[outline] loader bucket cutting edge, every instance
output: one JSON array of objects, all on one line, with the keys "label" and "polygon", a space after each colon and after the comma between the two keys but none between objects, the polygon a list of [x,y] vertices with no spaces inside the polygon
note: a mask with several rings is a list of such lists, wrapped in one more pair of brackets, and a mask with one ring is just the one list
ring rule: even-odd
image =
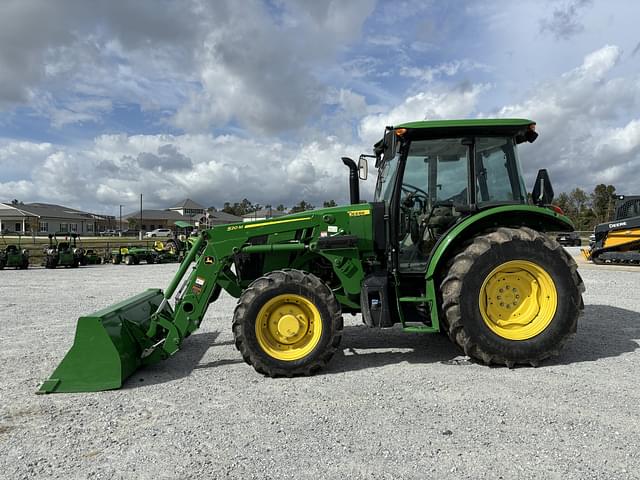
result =
[{"label": "loader bucket cutting edge", "polygon": [[92,392],[119,388],[127,377],[131,375],[142,363],[142,351],[141,342],[148,341],[146,337],[140,338],[149,326],[151,316],[163,300],[163,292],[158,289],[150,289],[127,300],[89,315],[79,318],[73,345],[49,379],[43,383],[37,393],[74,392]]}]

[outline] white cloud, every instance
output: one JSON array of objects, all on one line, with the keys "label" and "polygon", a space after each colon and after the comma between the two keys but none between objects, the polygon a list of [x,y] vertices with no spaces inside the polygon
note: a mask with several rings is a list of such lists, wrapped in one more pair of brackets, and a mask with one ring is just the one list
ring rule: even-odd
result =
[{"label": "white cloud", "polygon": [[477,84],[479,85],[462,85],[451,89],[441,88],[426,92],[421,92],[406,98],[403,103],[385,113],[368,115],[361,121],[359,131],[361,139],[367,143],[371,143],[381,137],[385,126],[390,126],[412,121],[438,119],[450,119],[468,117],[474,112],[480,94],[487,89],[487,85]]},{"label": "white cloud", "polygon": [[411,78],[414,78],[427,83],[432,82],[440,77],[452,77],[462,72],[467,73],[476,70],[480,70],[485,71],[489,70],[489,66],[467,59],[447,62],[430,67],[422,68],[414,66],[403,66],[400,70],[400,75]]},{"label": "white cloud", "polygon": [[[629,173],[640,169],[640,121],[637,117],[640,105],[639,89],[640,79],[637,75],[622,77],[613,76],[615,69],[622,60],[622,50],[616,46],[607,45],[586,55],[581,65],[564,73],[557,79],[538,84],[528,99],[524,102],[503,107],[498,114],[503,117],[526,117],[537,121],[540,139],[530,147],[521,150],[527,180],[531,184],[537,168],[548,167],[556,192],[569,191],[579,185],[589,191],[598,183],[612,183],[621,192],[631,194],[638,189]],[[617,126],[621,121],[625,123],[624,127]]]},{"label": "white cloud", "polygon": [[[133,211],[142,192],[148,208],[164,208],[186,197],[193,198],[204,204],[221,206],[226,201],[239,201],[246,197],[253,202],[292,205],[304,199],[316,205],[331,199],[344,203],[348,200],[347,170],[339,159],[344,155],[358,156],[361,147],[344,144],[332,137],[300,145],[245,139],[230,135],[218,136],[206,135],[106,135],[98,137],[93,143],[80,148],[57,145],[44,148],[33,145],[34,150],[41,148],[42,165],[31,173],[31,178],[16,182],[0,183],[0,199],[6,201],[15,198],[25,201],[52,201],[100,212],[114,212],[121,203]],[[1,151],[5,152],[25,150],[29,145],[8,144]],[[371,186],[364,186],[364,193],[371,197]]]}]

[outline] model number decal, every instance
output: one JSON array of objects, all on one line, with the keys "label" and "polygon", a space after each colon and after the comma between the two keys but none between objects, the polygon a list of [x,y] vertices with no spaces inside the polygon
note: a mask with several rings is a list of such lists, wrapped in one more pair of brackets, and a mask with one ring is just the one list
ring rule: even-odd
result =
[{"label": "model number decal", "polygon": [[244,225],[231,225],[227,227],[227,231],[232,231],[242,229],[244,228]]},{"label": "model number decal", "polygon": [[350,217],[361,216],[365,216],[370,214],[370,210],[356,210],[352,211],[349,211],[348,214]]}]

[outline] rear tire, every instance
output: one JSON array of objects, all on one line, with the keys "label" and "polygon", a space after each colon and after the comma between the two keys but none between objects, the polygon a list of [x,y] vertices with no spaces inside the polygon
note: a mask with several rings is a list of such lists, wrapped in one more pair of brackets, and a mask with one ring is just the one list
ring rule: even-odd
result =
[{"label": "rear tire", "polygon": [[130,255],[126,255],[124,258],[124,263],[127,265],[132,265],[134,264],[134,260],[132,256]]},{"label": "rear tire", "polygon": [[583,306],[582,295],[584,285],[578,273],[575,261],[556,241],[532,229],[522,228],[503,228],[478,236],[450,261],[448,271],[441,285],[445,322],[449,336],[467,355],[487,364],[500,364],[512,367],[516,364],[538,365],[542,360],[558,354],[563,345],[576,330],[578,317]]},{"label": "rear tire", "polygon": [[270,377],[302,375],[310,375],[325,367],[337,349],[341,340],[343,325],[340,307],[331,290],[317,276],[297,270],[288,269],[269,273],[254,281],[242,294],[234,311],[233,330],[236,347],[241,353],[245,362],[253,366],[256,371]]}]

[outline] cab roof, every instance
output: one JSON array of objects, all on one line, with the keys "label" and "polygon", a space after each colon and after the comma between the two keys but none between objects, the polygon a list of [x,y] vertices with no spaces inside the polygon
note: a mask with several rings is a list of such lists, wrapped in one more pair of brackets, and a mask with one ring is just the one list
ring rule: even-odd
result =
[{"label": "cab roof", "polygon": [[448,120],[432,120],[409,122],[394,126],[396,129],[401,128],[413,129],[440,128],[448,129],[449,128],[469,128],[480,127],[478,128],[505,127],[520,128],[536,123],[530,119],[510,118],[504,118],[494,119],[488,118],[486,119],[470,119]]}]

